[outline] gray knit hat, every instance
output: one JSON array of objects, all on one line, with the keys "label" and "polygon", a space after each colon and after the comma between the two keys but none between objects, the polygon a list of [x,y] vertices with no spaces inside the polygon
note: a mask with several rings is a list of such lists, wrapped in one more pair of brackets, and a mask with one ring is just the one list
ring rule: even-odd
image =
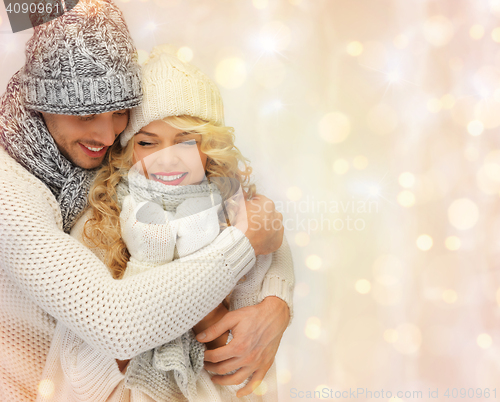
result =
[{"label": "gray knit hat", "polygon": [[80,115],[95,114],[134,107],[140,104],[142,97],[140,78],[140,68],[137,62],[137,53],[129,32],[120,10],[109,0],[80,0],[75,7],[58,18],[34,28],[34,35],[26,44],[26,63],[20,73],[21,88],[26,106],[37,111],[58,114]]}]

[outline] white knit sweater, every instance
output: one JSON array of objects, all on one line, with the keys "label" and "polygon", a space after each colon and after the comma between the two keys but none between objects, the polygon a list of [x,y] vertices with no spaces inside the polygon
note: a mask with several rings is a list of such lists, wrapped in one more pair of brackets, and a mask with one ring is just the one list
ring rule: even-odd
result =
[{"label": "white knit sweater", "polygon": [[[247,238],[236,229],[230,228],[219,235],[215,241],[200,251],[205,257],[202,264],[196,261],[197,254],[168,263],[168,268],[158,267],[126,280],[114,280],[105,265],[94,254],[75,239],[63,232],[61,214],[55,198],[46,186],[17,163],[0,147],[0,400],[5,402],[34,401],[57,319],[61,321],[78,336],[105,355],[119,359],[129,359],[138,354],[175,339],[192,327],[215,308],[254,264],[255,256]],[[272,277],[264,286],[263,293],[276,294],[276,288],[286,288],[290,285]],[[200,291],[192,292],[194,286]]]},{"label": "white knit sweater", "polygon": [[[129,385],[120,372],[114,360],[91,348],[62,324],[58,323],[43,375],[43,380],[56,384],[56,391],[51,395],[39,395],[37,402],[116,402],[157,401],[168,402],[188,400],[192,402],[216,402],[237,399],[235,395],[240,386],[219,387],[211,382],[208,373],[203,370],[199,373],[191,364],[202,364],[203,350],[189,333],[162,347],[160,351],[151,351],[132,360],[131,364],[134,368],[133,381]],[[194,252],[213,241],[219,233],[218,209],[220,209],[220,194],[211,190],[205,197],[201,192],[202,186],[197,186],[197,196],[191,198],[190,192],[186,192],[186,198],[175,208],[175,212],[165,211],[156,203],[147,202],[153,193],[148,194],[148,200],[136,193],[130,196],[128,186],[120,184],[118,192],[122,210],[120,215],[122,234],[131,255],[123,279],[132,276],[174,259],[174,246],[181,258]],[[232,306],[245,307],[259,302],[259,294],[266,275],[273,277],[281,274],[289,284],[294,284],[293,265],[286,239],[279,251],[271,255],[257,257],[257,262],[249,274],[242,278],[230,297]],[[242,402],[277,402],[277,383],[274,364],[265,377],[267,392],[265,396],[252,395],[238,400]],[[71,235],[83,242],[82,234],[84,224],[91,216],[88,212],[76,224]],[[153,368],[149,362],[161,360],[160,366],[168,369]],[[93,248],[95,254],[103,260],[103,251]],[[145,182],[145,178],[140,176],[135,179]],[[174,191],[188,189],[187,187],[179,187]],[[163,191],[171,189],[160,185]],[[188,345],[194,341],[194,350]],[[141,216],[150,223],[145,224]]]}]

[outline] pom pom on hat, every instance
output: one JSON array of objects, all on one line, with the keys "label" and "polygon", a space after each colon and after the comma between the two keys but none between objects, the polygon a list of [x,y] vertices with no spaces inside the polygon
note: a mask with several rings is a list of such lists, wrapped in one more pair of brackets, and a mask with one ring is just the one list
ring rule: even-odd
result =
[{"label": "pom pom on hat", "polygon": [[142,104],[132,109],[129,124],[126,129],[121,135],[120,141],[123,148],[133,136],[142,128],[152,122],[166,117],[186,115],[199,118],[219,126],[224,125],[223,105],[220,93],[214,82],[197,68],[190,64],[182,61],[175,55],[175,48],[170,45],[162,45],[154,47],[142,68],[142,88],[144,96]]},{"label": "pom pom on hat", "polygon": [[144,64],[146,64],[149,60],[153,60],[158,57],[162,54],[166,54],[172,56],[177,57],[177,53],[178,49],[173,45],[169,44],[162,44],[154,47],[151,51],[147,60]]}]

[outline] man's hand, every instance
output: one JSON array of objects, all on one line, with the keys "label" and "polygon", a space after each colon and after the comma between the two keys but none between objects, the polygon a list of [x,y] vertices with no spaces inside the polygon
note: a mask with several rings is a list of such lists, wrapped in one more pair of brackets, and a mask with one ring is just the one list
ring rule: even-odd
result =
[{"label": "man's hand", "polygon": [[[192,328],[194,333],[196,335],[210,327],[210,326],[219,322],[228,312],[228,310],[222,303],[217,307]],[[229,334],[229,330],[221,335],[210,342],[206,342],[207,349],[215,349],[226,345]]]},{"label": "man's hand", "polygon": [[245,233],[254,249],[256,255],[260,255],[269,254],[277,250],[282,244],[284,231],[282,214],[276,210],[274,202],[262,195],[257,195],[246,203],[246,211],[248,223],[248,228]]},{"label": "man's hand", "polygon": [[[238,385],[251,376],[249,383],[237,392],[237,396],[241,397],[250,394],[258,386],[273,363],[280,342],[283,334],[288,325],[290,317],[289,309],[286,303],[277,297],[270,296],[265,298],[260,304],[243,308],[227,313],[220,321],[213,325],[196,337],[201,342],[209,342],[231,329],[234,339],[227,345],[217,349],[205,351],[205,369],[220,374],[212,378],[213,382],[222,385]],[[237,369],[236,373],[229,375],[222,375]]]}]

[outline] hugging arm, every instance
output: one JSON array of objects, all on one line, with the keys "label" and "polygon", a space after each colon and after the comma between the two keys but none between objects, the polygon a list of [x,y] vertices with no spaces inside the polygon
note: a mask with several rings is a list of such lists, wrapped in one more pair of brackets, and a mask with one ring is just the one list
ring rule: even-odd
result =
[{"label": "hugging arm", "polygon": [[[293,311],[292,296],[295,281],[291,251],[284,237],[282,246],[272,255],[273,259],[270,267],[265,275],[260,292],[257,299],[260,303],[254,306],[241,307],[245,303],[237,299],[232,301],[232,307],[237,309],[226,314],[221,320],[205,330],[206,336],[203,342],[210,342],[229,329],[233,332],[234,339],[225,347],[205,352],[205,367],[209,370],[220,374],[224,374],[239,368],[237,372],[231,375],[220,375],[213,378],[214,382],[225,385],[242,383],[246,378],[253,376],[248,384],[237,392],[239,397],[250,394],[259,384],[271,366],[273,362],[283,334],[290,322]],[[247,276],[253,275],[253,269]]]},{"label": "hugging arm", "polygon": [[124,280],[114,280],[105,265],[88,249],[60,229],[60,215],[55,214],[56,202],[45,186],[36,179],[27,177],[17,181],[0,171],[0,264],[8,276],[42,309],[63,323],[96,349],[114,358],[127,359],[174,339],[191,328],[218,305],[253,264],[255,257],[250,241],[237,229],[230,228],[219,235],[214,242],[198,252],[187,257]]}]

